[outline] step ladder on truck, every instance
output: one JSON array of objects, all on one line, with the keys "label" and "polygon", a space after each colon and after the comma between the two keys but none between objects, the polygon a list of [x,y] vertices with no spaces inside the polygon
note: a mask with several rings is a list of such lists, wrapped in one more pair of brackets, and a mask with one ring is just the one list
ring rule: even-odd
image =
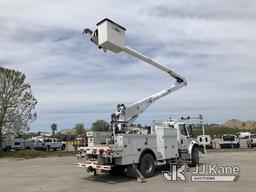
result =
[{"label": "step ladder on truck", "polygon": [[184,77],[172,70],[154,61],[150,58],[126,46],[125,45],[125,28],[114,22],[109,19],[105,18],[97,24],[97,28],[94,32],[88,28],[84,30],[84,33],[89,35],[90,40],[100,49],[104,49],[104,52],[110,51],[115,53],[124,52],[155,67],[169,75],[177,81],[173,85],[150,96],[136,102],[128,107],[123,104],[117,105],[117,111],[111,115],[111,124],[109,132],[87,132],[88,142],[88,147],[79,147],[78,159],[83,161],[76,164],[76,166],[86,168],[87,171],[96,174],[100,172],[120,173],[127,169],[127,175],[136,175],[139,180],[144,178],[153,176],[156,165],[175,163],[184,161],[195,167],[199,162],[199,155],[198,153],[201,149],[197,141],[190,137],[187,124],[181,121],[170,119],[160,122],[154,122],[149,130],[145,133],[133,131],[130,126],[144,110],[157,100],[187,85],[187,81]]}]

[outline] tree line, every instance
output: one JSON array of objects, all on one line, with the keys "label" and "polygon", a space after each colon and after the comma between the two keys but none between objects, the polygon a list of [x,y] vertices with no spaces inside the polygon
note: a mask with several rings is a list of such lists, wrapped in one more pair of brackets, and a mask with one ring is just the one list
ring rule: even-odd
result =
[{"label": "tree line", "polygon": [[[104,120],[98,120],[93,123],[91,128],[89,129],[87,129],[85,128],[83,123],[77,123],[73,129],[75,130],[75,134],[77,135],[81,135],[87,133],[85,132],[89,130],[92,131],[108,131],[109,129],[109,125],[110,127],[109,123]],[[54,124],[51,124],[51,129],[53,137],[54,135],[55,137],[57,129],[57,125],[56,123],[52,123]]]}]

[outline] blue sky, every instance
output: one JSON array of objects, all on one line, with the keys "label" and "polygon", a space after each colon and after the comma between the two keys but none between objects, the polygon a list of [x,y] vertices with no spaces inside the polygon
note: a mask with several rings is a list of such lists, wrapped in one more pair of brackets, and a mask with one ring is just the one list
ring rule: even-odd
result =
[{"label": "blue sky", "polygon": [[111,0],[105,1],[61,0],[57,1],[43,0],[0,0],[0,65],[5,67],[19,70],[25,73],[35,95],[39,102],[37,106],[38,120],[31,125],[31,131],[50,130],[50,123],[57,122],[59,129],[72,128],[77,123],[84,123],[86,127],[90,127],[92,122],[98,119],[110,120],[110,116],[118,103],[130,104],[169,86],[173,81],[165,74],[125,54],[104,53],[96,48],[90,41],[81,34],[85,26],[94,29],[97,22],[106,17],[126,27],[126,45],[147,55],[185,76],[189,85],[151,105],[135,122],[149,125],[154,120],[161,120],[170,117],[204,114],[207,123],[221,123],[231,118],[238,118],[244,120],[255,119],[256,113],[256,34],[256,1],[244,0],[174,1],[117,1]]}]

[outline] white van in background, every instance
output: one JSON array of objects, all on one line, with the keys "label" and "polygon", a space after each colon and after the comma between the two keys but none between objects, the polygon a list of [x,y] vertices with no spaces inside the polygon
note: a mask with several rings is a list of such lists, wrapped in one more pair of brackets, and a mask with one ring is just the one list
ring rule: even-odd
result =
[{"label": "white van in background", "polygon": [[24,149],[29,150],[30,149],[34,149],[35,147],[35,141],[36,143],[35,139],[31,138],[28,139],[23,142]]},{"label": "white van in background", "polygon": [[23,147],[23,143],[22,139],[20,135],[16,136],[10,136],[3,140],[2,145],[3,150],[7,152],[11,151],[12,150],[21,150]]},{"label": "white van in background", "polygon": [[206,148],[213,148],[213,140],[210,135],[198,135],[197,137],[197,141],[198,141],[200,145],[204,146],[205,144]]},{"label": "white van in background", "polygon": [[250,132],[239,132],[239,136],[238,134],[239,139],[248,139],[251,134]]}]

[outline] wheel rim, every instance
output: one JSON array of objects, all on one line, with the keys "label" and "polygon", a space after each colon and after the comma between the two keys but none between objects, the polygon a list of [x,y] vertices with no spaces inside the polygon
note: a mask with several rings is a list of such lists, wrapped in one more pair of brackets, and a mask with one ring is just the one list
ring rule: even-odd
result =
[{"label": "wheel rim", "polygon": [[151,161],[149,160],[145,160],[144,165],[146,173],[150,173],[152,170],[153,166]]}]

